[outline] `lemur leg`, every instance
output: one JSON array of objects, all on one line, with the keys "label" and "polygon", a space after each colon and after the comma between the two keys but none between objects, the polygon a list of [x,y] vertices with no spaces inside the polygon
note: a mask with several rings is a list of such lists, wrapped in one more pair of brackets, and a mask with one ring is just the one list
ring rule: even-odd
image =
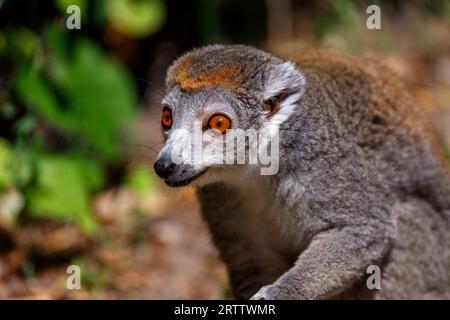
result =
[{"label": "lemur leg", "polygon": [[273,264],[269,262],[271,257],[266,252],[262,252],[249,235],[245,223],[245,218],[248,214],[243,207],[238,193],[234,190],[221,184],[214,184],[203,187],[199,191],[199,195],[202,205],[202,213],[210,229],[214,243],[219,250],[221,257],[226,264],[230,278],[231,285],[234,296],[239,299],[247,299],[257,292],[261,287],[274,281],[281,272],[277,270],[273,270]]},{"label": "lemur leg", "polygon": [[350,286],[365,275],[366,269],[370,264],[379,264],[387,251],[390,242],[388,233],[384,230],[380,230],[379,226],[372,228],[368,225],[348,226],[338,229],[333,229],[320,233],[314,237],[309,247],[301,254],[292,268],[285,273],[272,284],[261,288],[251,299],[325,299],[335,296]]}]

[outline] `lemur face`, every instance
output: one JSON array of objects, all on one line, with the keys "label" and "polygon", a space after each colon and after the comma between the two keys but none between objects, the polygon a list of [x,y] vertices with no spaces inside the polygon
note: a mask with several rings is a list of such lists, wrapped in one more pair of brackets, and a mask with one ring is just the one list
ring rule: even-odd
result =
[{"label": "lemur face", "polygon": [[165,138],[165,144],[158,157],[155,167],[156,172],[171,186],[180,186],[188,184],[203,174],[211,167],[218,167],[222,165],[225,151],[223,147],[226,142],[229,130],[235,129],[249,124],[247,120],[238,115],[238,102],[221,90],[207,89],[188,93],[183,91],[180,87],[176,86],[170,90],[162,102],[161,124]]},{"label": "lemur face", "polygon": [[165,138],[165,144],[158,156],[154,166],[156,172],[170,186],[181,186],[189,184],[207,172],[226,172],[226,168],[259,167],[258,158],[252,159],[252,152],[258,152],[260,147],[267,147],[271,137],[277,133],[278,126],[288,118],[300,96],[303,85],[303,79],[301,75],[290,62],[286,62],[256,49],[242,46],[210,46],[193,51],[178,59],[168,71],[167,80],[168,91],[162,102],[161,124]]}]

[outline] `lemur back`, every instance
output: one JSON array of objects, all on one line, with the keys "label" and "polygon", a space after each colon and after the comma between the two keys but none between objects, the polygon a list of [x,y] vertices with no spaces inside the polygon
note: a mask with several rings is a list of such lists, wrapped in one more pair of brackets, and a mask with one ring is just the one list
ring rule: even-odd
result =
[{"label": "lemur back", "polygon": [[417,103],[409,93],[407,88],[392,71],[375,61],[333,51],[315,50],[300,55],[296,61],[300,69],[319,85],[335,104],[337,116],[344,129],[342,138],[349,141],[354,140],[368,156],[377,158],[380,163],[380,170],[392,185],[393,190],[424,198],[437,210],[446,212],[450,219],[450,199],[449,164],[429,127]]}]

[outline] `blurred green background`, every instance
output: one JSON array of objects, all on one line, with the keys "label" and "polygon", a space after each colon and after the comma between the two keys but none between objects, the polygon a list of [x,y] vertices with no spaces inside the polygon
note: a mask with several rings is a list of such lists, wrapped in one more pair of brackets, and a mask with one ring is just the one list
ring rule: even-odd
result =
[{"label": "blurred green background", "polygon": [[[212,43],[239,43],[250,44],[288,58],[309,47],[329,47],[374,57],[394,69],[410,86],[445,146],[450,139],[450,1],[398,1],[204,0],[186,1],[164,0],[58,0],[51,1],[0,0],[0,298],[146,298],[211,299],[229,297],[226,275],[199,217],[194,193],[190,188],[171,190],[161,185],[152,172],[152,164],[162,140],[159,128],[159,103],[164,92],[165,70],[177,56],[194,47]],[[69,264],[78,264],[82,271],[82,290],[69,290],[65,287],[66,269]],[[377,3],[381,9],[381,30],[369,30],[366,26],[366,7]],[[68,30],[65,23],[71,14],[66,12],[69,5],[78,5],[81,13],[81,29]]]}]

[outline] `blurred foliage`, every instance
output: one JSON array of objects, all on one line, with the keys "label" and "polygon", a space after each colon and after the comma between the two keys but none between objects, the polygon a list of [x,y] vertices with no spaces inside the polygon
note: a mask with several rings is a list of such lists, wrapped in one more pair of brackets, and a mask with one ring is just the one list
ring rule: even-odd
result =
[{"label": "blurred foliage", "polygon": [[45,33],[44,40],[48,44],[49,52],[43,57],[41,65],[35,60],[21,68],[18,72],[15,87],[19,98],[23,102],[43,120],[49,125],[90,143],[103,157],[112,158],[119,156],[120,150],[117,143],[119,130],[131,119],[136,105],[136,98],[134,94],[132,81],[126,71],[116,62],[109,57],[104,55],[94,43],[84,38],[73,43],[73,52],[68,54],[64,45],[67,41],[62,33],[56,28],[51,28]]},{"label": "blurred foliage", "polygon": [[81,275],[82,279],[81,280],[83,284],[87,286],[93,290],[99,291],[104,290],[107,286],[111,285],[111,275],[108,269],[104,266],[100,264],[87,261],[82,256],[73,260],[72,264],[79,266],[82,271]]},{"label": "blurred foliage", "polygon": [[139,193],[144,193],[150,191],[155,190],[156,184],[154,180],[153,181],[153,176],[150,172],[148,167],[140,166],[135,166],[130,169],[125,179],[126,184],[133,190]]},{"label": "blurred foliage", "polygon": [[259,46],[264,45],[266,33],[266,8],[263,0],[248,0],[244,1],[238,0],[197,0],[195,11],[198,16],[197,23],[198,40],[199,44],[207,44],[220,42],[223,43],[236,43],[253,44]]},{"label": "blurred foliage", "polygon": [[45,155],[38,157],[36,164],[36,176],[34,185],[28,188],[26,195],[29,202],[29,213],[34,217],[45,217],[61,219],[69,219],[77,222],[87,231],[93,231],[95,227],[95,223],[90,212],[89,203],[90,193],[103,185],[103,178],[101,169],[96,162],[75,156],[65,155]]},{"label": "blurred foliage", "polygon": [[5,189],[9,187],[16,186],[22,187],[26,185],[30,181],[31,177],[31,172],[30,168],[24,160],[20,152],[16,152],[11,148],[6,140],[0,139],[0,190]]},{"label": "blurred foliage", "polygon": [[143,37],[154,33],[159,30],[164,22],[166,13],[164,3],[162,0],[137,1],[133,0],[112,0],[105,3],[107,15],[111,23],[120,31],[127,35],[134,37]]},{"label": "blurred foliage", "polygon": [[84,14],[91,6],[95,11],[95,17],[101,23],[109,23],[117,30],[127,36],[139,38],[148,36],[153,34],[159,30],[165,22],[166,14],[165,2],[162,0],[96,0],[94,4],[85,0],[57,0],[56,4],[61,13],[65,13],[67,8],[71,5],[77,5]]},{"label": "blurred foliage", "polygon": [[75,5],[79,7],[81,12],[86,12],[86,11],[88,7],[88,0],[56,0],[55,3],[56,7],[57,6],[61,13],[65,13],[68,7],[72,5]]},{"label": "blurred foliage", "polygon": [[[7,124],[0,129],[6,137],[0,140],[0,195],[10,189],[19,190],[26,199],[25,216],[36,218],[50,218],[76,222],[86,231],[94,231],[96,224],[90,209],[90,201],[93,193],[105,186],[105,170],[108,166],[123,163],[123,145],[128,142],[127,125],[136,117],[137,103],[136,86],[128,70],[110,54],[88,37],[71,33],[66,29],[63,20],[46,22],[40,33],[26,26],[9,24],[0,30],[0,63],[5,81],[0,88],[0,121]],[[153,0],[136,2],[123,0],[103,1],[96,4],[81,0],[75,1],[56,0],[55,4],[64,16],[67,5],[76,3],[84,13],[91,7],[102,11],[109,22],[119,30],[133,36],[144,36],[156,31],[160,28],[165,16],[163,1]],[[153,183],[144,181],[137,174],[132,175],[134,183],[141,188]],[[144,179],[153,179],[147,175]]]},{"label": "blurred foliage", "polygon": [[10,169],[11,166],[14,161],[14,154],[9,146],[6,141],[0,140],[0,187],[4,187],[9,186],[14,184],[15,175],[13,173]]}]

